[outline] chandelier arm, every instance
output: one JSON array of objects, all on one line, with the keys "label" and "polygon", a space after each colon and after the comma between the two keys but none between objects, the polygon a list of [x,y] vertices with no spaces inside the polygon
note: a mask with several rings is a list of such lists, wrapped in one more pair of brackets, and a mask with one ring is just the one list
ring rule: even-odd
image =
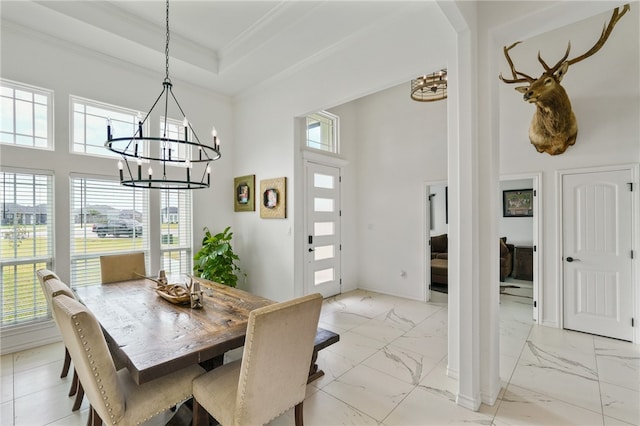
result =
[{"label": "chandelier arm", "polygon": [[[183,117],[186,118],[186,115],[172,90],[172,86],[171,88],[170,86],[169,91]],[[192,127],[190,122],[188,122],[188,125],[191,131],[193,136],[200,146],[201,145],[202,145],[197,135]]]}]

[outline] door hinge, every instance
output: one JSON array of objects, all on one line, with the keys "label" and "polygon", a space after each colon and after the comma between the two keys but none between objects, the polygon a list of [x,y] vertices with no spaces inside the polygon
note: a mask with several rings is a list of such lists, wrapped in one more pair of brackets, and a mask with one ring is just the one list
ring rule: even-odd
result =
[{"label": "door hinge", "polygon": [[339,281],[340,285],[342,285],[342,278],[340,278]]},{"label": "door hinge", "polygon": [[631,250],[630,255],[631,259],[634,259],[634,250]]},{"label": "door hinge", "polygon": [[535,189],[533,192],[534,197],[537,196],[537,192]]},{"label": "door hinge", "polygon": [[343,250],[342,249],[342,245],[340,243],[339,247],[339,251]]},{"label": "door hinge", "polygon": [[537,301],[534,301],[533,304],[534,308],[538,307],[537,306]]},{"label": "door hinge", "polygon": [[633,192],[633,182],[630,182],[628,183],[630,192]]},{"label": "door hinge", "polygon": [[339,183],[341,183],[342,179],[342,178],[340,175],[338,178]]},{"label": "door hinge", "polygon": [[634,323],[634,319],[632,316],[631,321],[631,326],[634,327],[635,327]]},{"label": "door hinge", "polygon": [[340,209],[339,213],[339,217],[341,217],[342,213]]},{"label": "door hinge", "polygon": [[537,251],[537,247],[535,244],[533,247],[533,251],[536,252]]}]

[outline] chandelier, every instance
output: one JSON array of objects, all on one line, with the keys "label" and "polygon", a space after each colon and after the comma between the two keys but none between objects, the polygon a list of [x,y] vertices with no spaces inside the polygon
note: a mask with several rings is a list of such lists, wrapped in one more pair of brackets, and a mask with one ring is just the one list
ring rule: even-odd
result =
[{"label": "chandelier", "polygon": [[411,81],[411,98],[416,101],[424,102],[428,102],[440,100],[447,98],[447,69],[443,69],[437,72],[419,77]]},{"label": "chandelier", "polygon": [[[220,158],[220,143],[215,126],[212,131],[212,145],[201,143],[172,90],[173,86],[169,74],[169,0],[166,0],[166,10],[165,78],[162,83],[163,89],[144,118],[138,120],[137,127],[132,137],[113,137],[111,119],[107,119],[107,140],[104,146],[111,151],[121,155],[122,159],[118,161],[120,183],[125,186],[144,188],[173,189],[197,189],[211,187],[211,171],[210,162]],[[154,137],[143,134],[143,128],[154,109],[163,98],[164,112],[162,116],[161,137]],[[182,128],[175,126],[177,130],[170,131],[169,104],[178,109],[182,117]],[[177,167],[169,170],[171,178],[167,178],[167,167],[172,165]],[[143,163],[149,168],[143,172]],[[182,175],[179,179],[175,175]],[[185,169],[181,173],[180,168]]]}]

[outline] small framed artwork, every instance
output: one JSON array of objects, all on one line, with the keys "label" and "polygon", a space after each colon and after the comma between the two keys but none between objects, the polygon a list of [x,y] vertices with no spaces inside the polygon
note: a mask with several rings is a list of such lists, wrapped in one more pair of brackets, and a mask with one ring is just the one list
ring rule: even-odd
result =
[{"label": "small framed artwork", "polygon": [[503,217],[533,217],[533,189],[521,189],[519,190],[503,190]]},{"label": "small framed artwork", "polygon": [[248,175],[234,178],[234,211],[238,212],[247,211],[255,211],[255,175]]},{"label": "small framed artwork", "polygon": [[286,218],[286,177],[285,177],[271,179],[261,180],[260,185],[260,218]]}]

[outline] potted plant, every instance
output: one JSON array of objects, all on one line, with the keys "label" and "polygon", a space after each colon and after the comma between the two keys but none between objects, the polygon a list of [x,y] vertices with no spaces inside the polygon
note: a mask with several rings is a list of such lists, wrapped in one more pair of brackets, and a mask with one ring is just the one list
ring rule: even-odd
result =
[{"label": "potted plant", "polygon": [[199,277],[232,287],[236,287],[237,281],[237,277],[236,272],[242,272],[236,263],[240,259],[233,251],[231,244],[233,234],[228,226],[223,232],[212,235],[207,227],[204,227],[205,235],[202,241],[202,248],[194,255],[194,274]]}]

